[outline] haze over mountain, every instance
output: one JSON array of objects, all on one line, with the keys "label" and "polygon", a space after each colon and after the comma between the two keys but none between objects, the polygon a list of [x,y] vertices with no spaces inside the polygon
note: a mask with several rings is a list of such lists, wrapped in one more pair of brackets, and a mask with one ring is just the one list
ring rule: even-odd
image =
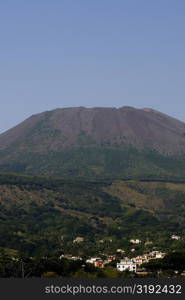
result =
[{"label": "haze over mountain", "polygon": [[159,174],[163,176],[173,174],[176,169],[183,172],[181,158],[185,152],[185,123],[179,121],[164,114],[149,108],[139,109],[130,107],[112,108],[95,108],[75,107],[69,108],[57,109],[34,115],[15,127],[0,135],[0,167],[2,171],[24,172],[24,173],[61,176],[66,175],[95,177],[93,176],[123,176]]}]

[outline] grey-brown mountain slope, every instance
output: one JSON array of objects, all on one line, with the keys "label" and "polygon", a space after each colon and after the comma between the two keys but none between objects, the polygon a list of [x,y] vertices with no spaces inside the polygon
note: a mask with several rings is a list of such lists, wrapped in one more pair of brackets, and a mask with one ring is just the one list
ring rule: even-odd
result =
[{"label": "grey-brown mountain slope", "polygon": [[97,176],[123,176],[159,174],[163,176],[171,176],[175,172],[182,173],[183,158],[185,151],[185,123],[184,123],[152,109],[136,109],[131,107],[111,108],[91,108],[78,107],[74,108],[69,108],[59,109],[34,115],[15,127],[0,135],[0,165],[1,171],[12,171],[36,174],[53,175],[61,175],[88,176],[92,177]]}]

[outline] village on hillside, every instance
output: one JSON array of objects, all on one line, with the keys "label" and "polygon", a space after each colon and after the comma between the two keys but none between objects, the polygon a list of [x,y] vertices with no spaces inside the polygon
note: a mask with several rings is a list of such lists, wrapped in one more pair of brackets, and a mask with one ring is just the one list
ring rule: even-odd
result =
[{"label": "village on hillside", "polygon": [[[146,270],[142,265],[152,260],[165,258],[166,252],[158,250],[152,250],[139,255],[134,256],[134,252],[137,250],[133,247],[139,245],[144,242],[137,238],[128,240],[133,246],[130,250],[131,256],[126,255],[126,251],[120,248],[116,249],[116,253],[110,255],[103,253],[100,255],[86,258],[86,263],[92,264],[94,267],[102,269],[106,267],[109,264],[116,269],[121,272],[126,271],[133,272],[139,275],[143,275],[147,274]],[[70,254],[64,254],[60,257],[65,258],[71,260],[83,260],[83,258],[79,256],[75,256]],[[73,241],[74,244],[84,243],[84,237],[76,237]],[[178,235],[174,234],[170,236],[170,240],[179,240],[182,238]],[[147,246],[154,244],[150,241],[147,241],[143,245]],[[103,239],[99,241],[103,244]]]},{"label": "village on hillside", "polygon": [[[151,251],[153,252],[145,253],[145,254],[134,257],[133,258],[125,257],[118,262],[117,264],[116,262],[116,267],[118,271],[127,271],[125,270],[132,272],[140,273],[144,272],[144,269],[139,267],[144,263],[146,263],[150,261],[150,260],[162,258],[167,254],[160,251]],[[87,262],[85,263],[89,263],[94,265],[94,267],[101,268],[103,268],[108,264],[118,259],[117,254],[112,254],[114,255],[108,255],[104,260],[100,257],[91,257],[85,261]],[[69,254],[65,254],[67,255],[61,255],[61,259],[63,257],[72,260],[82,260],[82,258],[78,256],[73,256]],[[117,253],[118,252],[122,251],[123,254],[124,252],[125,251],[121,249],[117,249]]]},{"label": "village on hillside", "polygon": [[[166,253],[158,250],[153,250],[147,253],[143,253],[142,255],[138,255],[133,257],[133,253],[135,252],[135,248],[133,248],[129,251],[132,253],[131,257],[126,256],[125,254],[125,250],[120,248],[118,248],[115,254],[110,255],[106,255],[104,252],[102,256],[105,257],[103,258],[102,259],[101,255],[96,257],[90,257],[86,259],[86,263],[92,264],[95,267],[103,269],[104,268],[109,264],[113,262],[115,262],[115,263],[111,265],[114,266],[117,270],[121,272],[124,271],[134,272],[140,274],[146,274],[145,270],[142,266],[142,264],[147,263],[152,260],[157,259],[161,259],[165,257]],[[75,256],[70,254],[62,254],[60,258],[64,258],[72,260],[82,260],[83,258],[79,256]],[[139,245],[142,241],[139,239],[130,239],[130,243],[134,245]],[[76,237],[73,241],[73,243],[81,243],[85,240],[81,237]],[[181,238],[180,237],[176,235],[171,235],[171,239],[177,240]],[[149,242],[145,242],[145,245],[149,245],[153,243],[148,241]]]}]

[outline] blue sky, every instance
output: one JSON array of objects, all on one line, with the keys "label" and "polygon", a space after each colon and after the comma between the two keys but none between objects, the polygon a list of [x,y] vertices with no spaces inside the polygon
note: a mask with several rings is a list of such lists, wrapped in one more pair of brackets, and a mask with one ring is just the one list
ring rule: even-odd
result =
[{"label": "blue sky", "polygon": [[32,114],[59,107],[74,106],[103,106],[120,107],[126,105],[137,107],[151,107],[185,121],[185,0],[62,0],[5,0],[0,2],[0,117],[0,133],[20,122]]}]

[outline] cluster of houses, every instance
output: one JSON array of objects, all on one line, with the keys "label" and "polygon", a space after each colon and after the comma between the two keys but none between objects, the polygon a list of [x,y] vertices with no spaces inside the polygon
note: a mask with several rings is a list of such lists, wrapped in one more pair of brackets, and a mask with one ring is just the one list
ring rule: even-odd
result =
[{"label": "cluster of houses", "polygon": [[[121,271],[125,271],[127,270],[132,272],[136,272],[138,267],[139,267],[144,263],[146,263],[153,259],[163,258],[165,255],[165,253],[158,251],[153,251],[149,253],[148,253],[132,258],[125,257],[124,259],[123,259],[118,263],[116,265],[117,270]],[[100,268],[104,268],[106,264],[107,264],[111,262],[117,258],[116,255],[109,255],[111,256],[107,256],[105,260],[104,260],[99,257],[94,257],[86,260],[87,263],[91,263],[92,264],[96,267]],[[124,250],[120,249],[117,249],[117,252],[119,252],[123,253]]]},{"label": "cluster of houses", "polygon": [[109,255],[111,256],[107,256],[105,260],[104,258],[104,260],[99,257],[97,257],[91,258],[86,260],[87,263],[90,263],[94,265],[95,267],[104,268],[106,264],[108,264],[116,259],[116,255]]},{"label": "cluster of houses", "polygon": [[[167,254],[160,251],[151,251],[151,252],[131,258],[127,257],[125,257],[119,261],[116,265],[117,270],[121,271],[125,271],[127,270],[131,272],[137,272],[137,271],[143,263],[146,263],[153,259],[157,259],[162,258]],[[106,256],[105,260],[100,257],[92,257],[86,260],[86,264],[87,263],[93,264],[96,267],[100,268],[104,268],[106,265],[115,260],[119,257],[117,255],[118,254],[124,255],[125,251],[122,249],[117,249],[116,251],[116,255],[112,255]],[[77,260],[81,260],[82,258],[77,256],[67,255],[63,255],[60,257],[64,257],[68,259]],[[138,245],[142,243],[142,241],[138,239],[130,239],[130,243],[134,245]],[[80,237],[76,237],[73,241],[73,243],[80,243],[84,242],[84,238]],[[179,236],[174,234],[171,237],[172,240],[179,240],[182,238]],[[146,244],[144,245],[149,245],[154,244],[150,241],[148,241],[144,243]],[[134,248],[129,251],[134,252],[135,250]]]},{"label": "cluster of houses", "polygon": [[163,258],[165,255],[165,253],[158,251],[153,251],[149,253],[148,253],[132,258],[124,257],[126,258],[122,259],[118,264],[117,262],[117,270],[121,271],[125,271],[127,270],[132,272],[136,272],[138,267],[139,267],[144,263],[146,263],[153,259]]}]

